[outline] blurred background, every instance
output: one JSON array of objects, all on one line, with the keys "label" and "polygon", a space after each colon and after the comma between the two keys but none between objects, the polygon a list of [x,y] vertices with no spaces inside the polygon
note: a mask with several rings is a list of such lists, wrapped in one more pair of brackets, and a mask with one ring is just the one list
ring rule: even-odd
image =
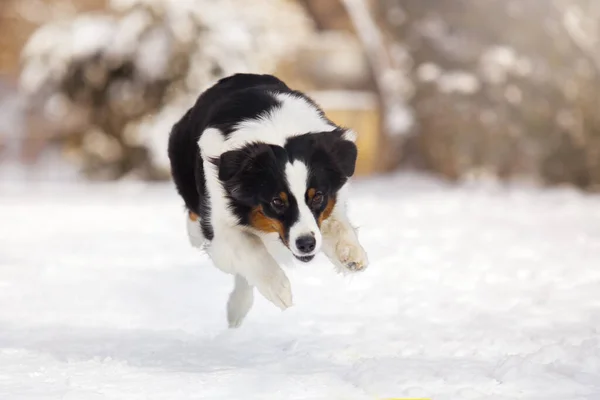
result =
[{"label": "blurred background", "polygon": [[403,169],[425,171],[452,181],[482,179],[531,181],[545,185],[573,185],[589,192],[600,189],[600,52],[600,3],[593,0],[451,0],[79,0],[1,0],[0,5],[0,179],[5,181],[62,180],[117,181],[121,180],[162,181],[170,179],[166,147],[170,127],[196,99],[200,92],[222,77],[237,72],[273,73],[295,88],[309,92],[333,120],[359,131],[359,176],[373,176]]},{"label": "blurred background", "polygon": [[[600,399],[600,195],[600,162],[600,0],[0,0],[0,400],[228,399],[340,399],[429,398],[439,400],[529,400]],[[321,254],[311,263],[287,268],[295,305],[283,313],[256,291],[254,307],[238,333],[226,333],[225,309],[233,278],[214,267],[209,257],[188,244],[183,203],[170,181],[167,141],[172,126],[206,89],[219,79],[237,72],[271,73],[312,96],[333,120],[358,132],[358,177],[348,209],[371,264],[363,273],[341,276]]]}]

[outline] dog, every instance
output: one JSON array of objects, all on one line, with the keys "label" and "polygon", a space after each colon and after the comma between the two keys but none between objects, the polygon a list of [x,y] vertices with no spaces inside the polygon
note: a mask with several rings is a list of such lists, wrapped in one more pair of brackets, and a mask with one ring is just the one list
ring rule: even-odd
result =
[{"label": "dog", "polygon": [[227,320],[230,328],[239,327],[252,307],[254,287],[268,300],[283,310],[293,305],[290,282],[280,265],[291,256],[301,262],[309,262],[321,250],[340,272],[354,272],[364,270],[368,265],[368,258],[347,215],[348,183],[354,174],[357,156],[356,132],[332,123],[312,99],[302,92],[290,89],[283,81],[272,75],[238,73],[219,80],[200,95],[193,106],[174,124],[169,136],[168,152],[174,184],[187,209],[187,231],[191,245],[204,250],[218,269],[234,276],[234,288],[227,303]]}]

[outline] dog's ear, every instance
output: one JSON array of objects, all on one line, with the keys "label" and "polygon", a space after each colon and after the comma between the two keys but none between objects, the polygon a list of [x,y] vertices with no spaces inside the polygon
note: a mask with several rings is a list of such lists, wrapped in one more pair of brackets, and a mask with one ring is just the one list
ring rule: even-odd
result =
[{"label": "dog's ear", "polygon": [[218,178],[222,181],[227,181],[232,178],[246,166],[249,160],[247,156],[243,150],[233,150],[225,152],[221,155],[218,164]]},{"label": "dog's ear", "polygon": [[344,138],[339,138],[341,139],[335,141],[333,145],[332,152],[333,157],[335,160],[341,171],[346,177],[350,177],[354,175],[356,163],[358,152],[357,147],[354,142],[351,141]]},{"label": "dog's ear", "polygon": [[255,144],[240,150],[234,150],[228,151],[222,154],[219,160],[219,179],[223,181],[227,181],[231,179],[241,172],[250,170],[253,168],[268,167],[274,164],[281,164],[287,162],[287,153],[282,147],[274,145],[259,144]]},{"label": "dog's ear", "polygon": [[283,147],[276,145],[269,145],[270,151],[272,154],[276,163],[279,165],[285,164],[288,160],[288,156],[286,151]]},{"label": "dog's ear", "polygon": [[287,153],[282,147],[260,143],[257,143],[248,145],[242,149],[228,151],[222,154],[218,161],[218,177],[224,183],[224,187],[228,195],[237,201],[244,204],[251,205],[255,203],[257,199],[258,193],[256,189],[268,175],[268,171],[272,171],[280,168],[287,160]]}]

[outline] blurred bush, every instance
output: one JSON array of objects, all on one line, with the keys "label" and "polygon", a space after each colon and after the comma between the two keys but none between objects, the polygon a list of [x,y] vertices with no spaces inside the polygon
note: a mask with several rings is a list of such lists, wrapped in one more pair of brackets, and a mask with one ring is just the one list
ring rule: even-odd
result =
[{"label": "blurred bush", "polygon": [[570,183],[593,191],[600,188],[600,119],[598,115],[600,80],[600,57],[597,50],[600,38],[600,4],[594,0],[560,0],[538,1],[503,0],[456,0],[448,1],[424,0],[382,0],[377,3],[379,20],[397,44],[408,48],[413,64],[411,75],[415,90],[410,101],[417,123],[417,130],[407,145],[411,158],[421,166],[455,180],[481,177],[533,179],[550,184]]},{"label": "blurred bush", "polygon": [[[75,18],[45,24],[30,38],[22,53],[21,88],[32,104],[42,104],[44,116],[60,131],[71,158],[79,163],[88,177],[96,179],[114,179],[132,175],[144,179],[166,179],[169,173],[166,148],[167,138],[172,124],[183,115],[201,91],[223,76],[242,71],[273,72],[279,61],[293,53],[312,33],[311,22],[297,4],[283,0],[271,0],[256,2],[249,8],[243,0],[196,0],[183,2],[174,0],[112,0],[106,12],[78,14]],[[294,32],[286,36],[281,32]]]}]

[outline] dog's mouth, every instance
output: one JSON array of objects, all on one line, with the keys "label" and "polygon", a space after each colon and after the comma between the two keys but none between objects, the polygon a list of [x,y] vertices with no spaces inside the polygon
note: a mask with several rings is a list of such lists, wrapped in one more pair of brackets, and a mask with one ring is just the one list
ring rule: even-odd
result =
[{"label": "dog's mouth", "polygon": [[297,259],[301,261],[306,263],[311,261],[315,256],[313,255],[302,256],[294,255]]},{"label": "dog's mouth", "polygon": [[289,246],[286,240],[284,240],[280,235],[280,239],[283,244],[288,248],[295,258],[302,262],[307,263],[311,261],[312,261],[315,256],[315,254],[311,255],[307,255],[303,256],[295,254]]}]

